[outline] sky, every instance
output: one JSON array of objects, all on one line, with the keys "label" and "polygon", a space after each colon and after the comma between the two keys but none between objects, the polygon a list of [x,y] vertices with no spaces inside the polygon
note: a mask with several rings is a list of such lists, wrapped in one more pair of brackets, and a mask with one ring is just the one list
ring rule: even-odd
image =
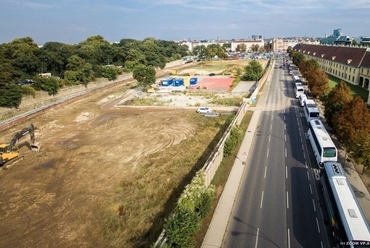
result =
[{"label": "sky", "polygon": [[250,38],[254,35],[260,35],[264,38],[287,37],[322,37],[333,34],[333,29],[341,29],[341,34],[354,37],[365,36],[370,36],[370,0],[364,0],[198,0],[32,0],[0,0],[0,44],[10,42],[17,38],[30,37],[39,45],[49,42],[59,42],[69,44],[78,44],[91,36],[100,35],[109,42],[115,42],[128,38],[140,40],[150,37],[162,40],[211,40],[216,39],[225,40]]}]

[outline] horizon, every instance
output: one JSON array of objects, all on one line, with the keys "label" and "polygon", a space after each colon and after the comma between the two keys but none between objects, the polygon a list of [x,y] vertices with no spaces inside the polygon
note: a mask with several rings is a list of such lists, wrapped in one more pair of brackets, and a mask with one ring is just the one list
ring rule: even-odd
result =
[{"label": "horizon", "polygon": [[63,0],[56,2],[50,2],[46,0],[0,0],[0,13],[3,20],[0,26],[0,43],[8,43],[18,38],[31,37],[37,45],[42,45],[48,42],[59,42],[67,44],[77,44],[92,36],[100,35],[106,40],[112,43],[125,39],[141,40],[151,37],[161,40],[175,41],[182,40],[218,40],[247,39],[254,35],[261,35],[264,39],[297,37],[304,38],[323,38],[333,34],[333,30],[340,29],[343,35],[353,37],[370,36],[370,18],[366,18],[370,8],[370,4],[365,0],[354,0],[350,2],[340,2],[329,0],[324,4],[319,0],[303,0],[298,3],[291,0],[279,0],[272,2],[268,0],[255,1],[247,0],[160,0],[153,2],[146,0],[129,0],[123,3],[117,0],[102,1],[98,0],[87,0],[82,2],[73,0]]}]

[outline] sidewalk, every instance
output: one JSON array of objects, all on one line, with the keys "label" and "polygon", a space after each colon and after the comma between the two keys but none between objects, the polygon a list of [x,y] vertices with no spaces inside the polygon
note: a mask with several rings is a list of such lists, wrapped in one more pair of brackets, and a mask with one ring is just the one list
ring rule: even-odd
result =
[{"label": "sidewalk", "polygon": [[229,176],[215,211],[207,232],[201,247],[206,248],[210,248],[221,247],[230,216],[236,196],[240,183],[243,172],[245,168],[245,161],[246,157],[244,153],[245,151],[248,155],[255,134],[256,128],[260,116],[261,110],[255,110],[252,117],[246,133]]}]

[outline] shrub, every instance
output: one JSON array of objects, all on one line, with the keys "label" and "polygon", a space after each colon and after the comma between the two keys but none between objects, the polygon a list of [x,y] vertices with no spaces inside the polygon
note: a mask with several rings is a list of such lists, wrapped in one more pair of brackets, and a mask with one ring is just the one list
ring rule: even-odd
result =
[{"label": "shrub", "polygon": [[234,148],[239,142],[243,136],[243,130],[238,126],[234,126],[236,127],[233,127],[228,138],[227,139],[225,143],[224,150],[224,157],[227,157],[231,155],[232,151]]}]

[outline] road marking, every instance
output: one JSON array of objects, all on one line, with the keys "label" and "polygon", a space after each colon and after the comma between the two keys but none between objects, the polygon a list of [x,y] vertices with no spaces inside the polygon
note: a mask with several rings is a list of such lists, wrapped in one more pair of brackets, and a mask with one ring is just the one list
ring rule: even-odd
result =
[{"label": "road marking", "polygon": [[267,150],[267,157],[269,157],[269,147]]},{"label": "road marking", "polygon": [[287,232],[288,236],[287,239],[288,237],[287,243],[288,241],[288,248],[290,248],[290,231],[288,227]]},{"label": "road marking", "polygon": [[309,185],[311,194],[313,194],[312,187],[310,183]]},{"label": "road marking", "polygon": [[287,157],[287,149],[285,147],[285,157]]},{"label": "road marking", "polygon": [[259,232],[259,228],[257,228],[256,240],[255,247],[256,248],[257,248],[258,240]]},{"label": "road marking", "polygon": [[319,224],[317,217],[316,216],[316,221],[319,234],[320,233],[320,229]]},{"label": "road marking", "polygon": [[272,130],[272,123],[270,126],[270,130]]},{"label": "road marking", "polygon": [[289,199],[288,190],[287,193],[287,209],[289,209]]},{"label": "road marking", "polygon": [[260,208],[262,208],[263,203],[264,191],[262,191],[261,201],[260,204]]},{"label": "road marking", "polygon": [[315,212],[316,212],[316,208],[314,199],[312,199],[313,207]]},{"label": "road marking", "polygon": [[285,143],[287,141],[286,137],[286,133],[284,136]]},{"label": "road marking", "polygon": [[288,169],[286,165],[286,178],[288,178]]},{"label": "road marking", "polygon": [[267,166],[265,166],[264,178],[266,178]]},{"label": "road marking", "polygon": [[310,179],[309,172],[307,170],[307,175],[309,181]]},{"label": "road marking", "polygon": [[271,135],[269,135],[269,143],[271,140]]}]

